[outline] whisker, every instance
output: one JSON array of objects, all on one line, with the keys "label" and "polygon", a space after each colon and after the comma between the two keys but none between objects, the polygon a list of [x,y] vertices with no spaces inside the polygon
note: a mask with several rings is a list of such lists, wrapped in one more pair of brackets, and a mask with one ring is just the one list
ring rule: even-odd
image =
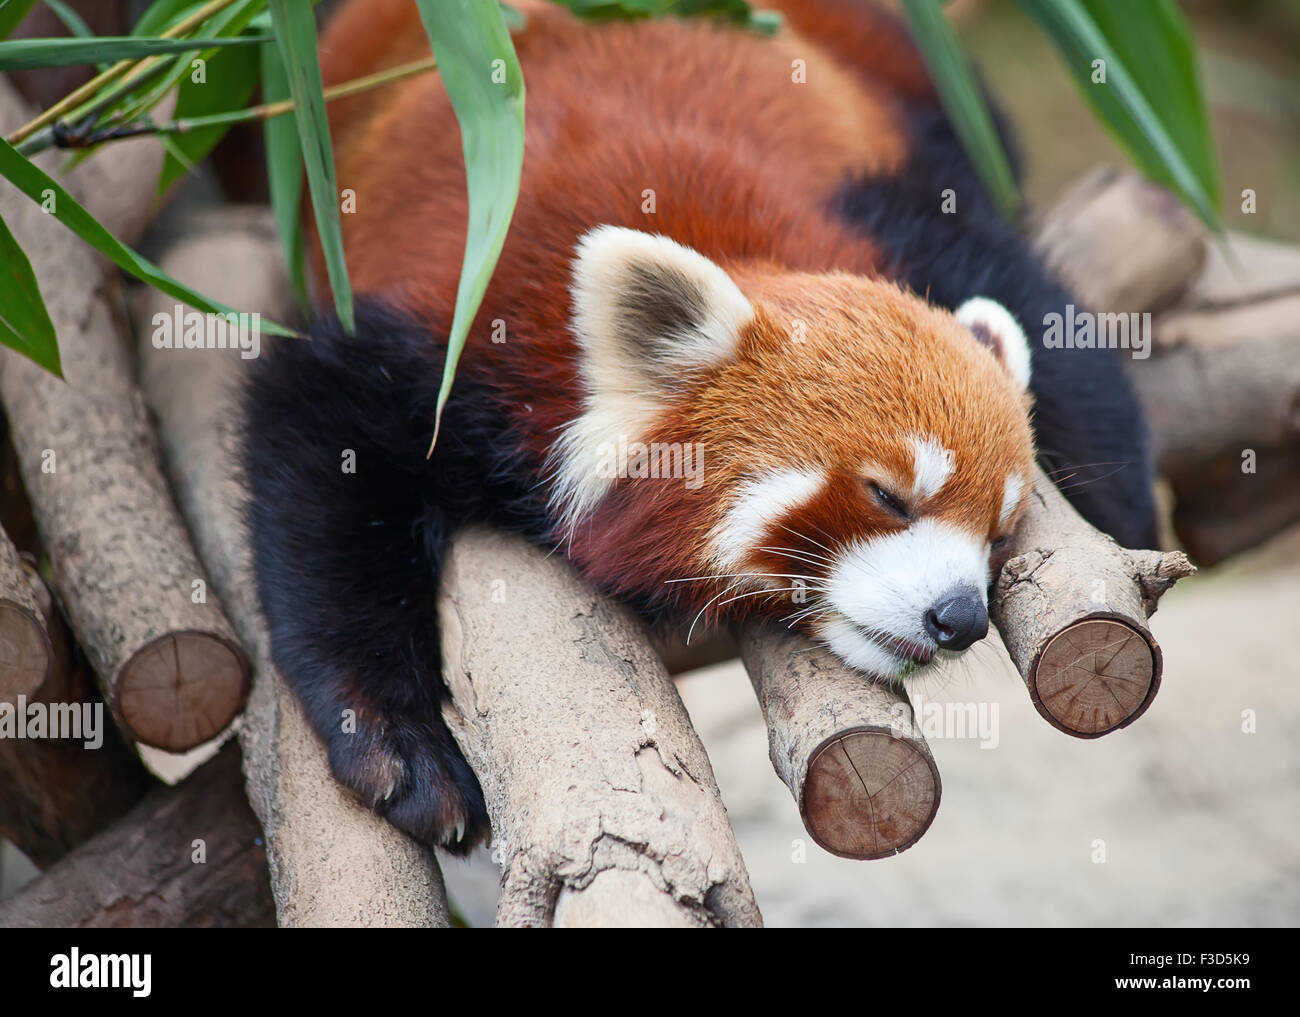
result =
[{"label": "whisker", "polygon": [[784,578],[814,581],[813,577],[802,574],[791,574],[757,573],[744,572],[740,573],[719,574],[671,579],[665,580],[665,584],[670,583],[689,582],[715,579],[738,578]]},{"label": "whisker", "polygon": [[833,560],[810,552],[804,552],[786,548],[764,546],[757,549],[778,554],[811,563],[815,561],[831,567],[835,564]]},{"label": "whisker", "polygon": [[805,534],[800,533],[783,524],[777,523],[779,527],[786,530],[795,536],[802,540],[806,540],[833,555],[836,553],[833,549],[809,537]]}]

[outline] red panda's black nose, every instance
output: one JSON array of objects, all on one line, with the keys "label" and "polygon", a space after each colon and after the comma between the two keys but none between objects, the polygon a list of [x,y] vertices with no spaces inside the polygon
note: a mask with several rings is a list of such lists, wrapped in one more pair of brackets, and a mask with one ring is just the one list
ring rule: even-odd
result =
[{"label": "red panda's black nose", "polygon": [[964,650],[987,634],[989,621],[987,611],[982,599],[974,591],[962,590],[941,600],[926,612],[924,620],[925,626],[940,648],[956,651]]}]

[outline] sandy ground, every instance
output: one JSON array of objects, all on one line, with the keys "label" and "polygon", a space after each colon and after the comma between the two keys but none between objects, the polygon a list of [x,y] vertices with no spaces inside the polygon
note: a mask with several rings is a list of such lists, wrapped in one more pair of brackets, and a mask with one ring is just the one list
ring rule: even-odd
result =
[{"label": "sandy ground", "polygon": [[[863,863],[838,859],[817,848],[802,830],[794,802],[767,762],[766,732],[743,670],[734,662],[683,676],[678,686],[709,752],[766,921],[770,926],[943,925],[1127,926],[1292,925],[1300,923],[1300,670],[1288,641],[1300,604],[1300,531],[1218,570],[1206,571],[1167,594],[1152,626],[1165,654],[1165,683],[1148,713],[1131,727],[1091,742],[1065,736],[1040,719],[1001,647],[991,645],[954,672],[927,680],[920,690],[932,702],[982,703],[987,718],[996,718],[997,747],[981,748],[978,738],[929,738],[943,781],[942,802],[933,826],[915,847],[891,859]],[[446,859],[444,869],[453,903],[472,925],[492,922],[497,868],[482,854],[468,863]],[[1252,710],[1255,734],[1242,730]]]}]

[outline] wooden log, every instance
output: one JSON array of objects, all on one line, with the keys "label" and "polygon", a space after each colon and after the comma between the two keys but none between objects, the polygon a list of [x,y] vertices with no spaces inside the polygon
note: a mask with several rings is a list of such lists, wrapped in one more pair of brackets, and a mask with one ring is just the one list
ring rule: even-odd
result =
[{"label": "wooden log", "polygon": [[[1206,235],[1193,215],[1170,193],[1150,183],[1136,173],[1103,166],[1085,175],[1047,214],[1037,229],[1036,244],[1045,261],[1086,305],[1111,311],[1158,311],[1174,302],[1190,285],[1206,259]],[[1024,323],[1031,329],[1040,323]]]},{"label": "wooden log", "polygon": [[11,898],[0,903],[0,928],[273,927],[274,913],[260,828],[243,794],[238,746],[231,741],[215,756],[174,787],[157,788],[117,822],[72,852]]},{"label": "wooden log", "polygon": [[1172,480],[1176,500],[1172,516],[1175,533],[1194,561],[1210,566],[1262,543],[1300,521],[1300,442],[1285,446],[1252,448],[1256,456],[1250,473],[1245,472],[1242,454],[1236,450],[1199,465],[1195,473],[1184,474]]},{"label": "wooden log", "polygon": [[1162,472],[1174,480],[1198,472],[1205,463],[1227,453],[1266,447],[1286,447],[1300,441],[1300,300],[1299,296],[1267,300],[1234,310],[1185,312],[1163,316],[1155,322],[1156,352],[1153,362],[1131,372],[1151,426],[1153,442]]},{"label": "wooden log", "polygon": [[13,702],[17,710],[27,712],[35,703],[48,717],[56,707],[66,715],[69,706],[80,709],[82,722],[97,715],[84,712],[87,705],[103,719],[93,738],[84,728],[82,738],[52,738],[0,739],[0,836],[11,840],[40,868],[46,868],[102,829],[136,803],[157,781],[147,772],[133,748],[123,740],[104,714],[88,662],[72,639],[52,594],[25,559],[19,567],[50,644],[50,673],[38,689],[18,695]]},{"label": "wooden log", "polygon": [[[58,335],[66,381],[61,381],[8,350],[0,361],[0,390],[40,532],[52,562],[55,581],[77,637],[91,659],[116,722],[129,737],[168,751],[182,751],[210,739],[228,725],[245,703],[249,685],[248,664],[215,597],[195,595],[207,583],[159,470],[150,430],[115,323],[107,289],[93,251],[14,188],[0,189],[0,215],[28,254]],[[138,147],[107,150],[85,165],[79,185],[92,205],[152,203],[152,177],[135,180],[133,188],[106,189],[119,173],[91,172],[139,152]],[[13,127],[31,113],[6,84],[0,81],[0,126]],[[42,161],[48,170],[58,161],[56,154]]]},{"label": "wooden log", "polygon": [[[170,299],[149,291],[135,305],[140,357],[140,383],[157,418],[164,456],[179,502],[216,589],[229,606],[233,623],[253,658],[257,679],[239,730],[249,799],[264,828],[278,920],[281,926],[448,926],[450,921],[441,874],[432,853],[365,808],[331,776],[324,748],[287,685],[270,662],[268,633],[258,605],[241,507],[247,502],[235,455],[240,423],[234,402],[242,361],[237,350],[155,350],[150,340],[152,314],[171,311]],[[270,212],[221,208],[191,220],[191,233],[166,253],[161,264],[173,277],[198,286],[233,305],[279,315],[286,310],[290,293]]]},{"label": "wooden log", "polygon": [[504,867],[498,926],[755,926],[762,922],[707,757],[665,669],[630,613],[588,589],[566,564],[515,538],[472,527],[454,537],[447,559],[440,608],[445,675],[451,694],[443,715],[481,782],[494,833],[494,852]]},{"label": "wooden log", "polygon": [[1012,660],[1026,682],[1036,709],[1057,728],[1078,737],[1093,738],[1131,723],[1147,709],[1159,688],[1163,663],[1158,645],[1145,623],[1161,595],[1178,580],[1196,571],[1182,552],[1130,551],[1090,526],[1074,510],[1047,477],[1039,469],[1030,505],[1016,534],[1011,557],[999,574],[990,603],[990,618],[998,628]]},{"label": "wooden log", "polygon": [[53,668],[54,652],[45,624],[45,620],[35,600],[29,578],[7,533],[0,529],[0,703],[16,703],[19,696],[31,696],[48,678]]},{"label": "wooden log", "polygon": [[787,631],[755,625],[744,628],[740,641],[743,658],[767,723],[771,763],[796,800],[806,829],[821,848],[843,857],[865,860],[893,856],[914,844],[929,829],[941,800],[941,781],[935,761],[913,717],[911,705],[900,685],[874,682],[848,669],[829,651]]},{"label": "wooden log", "polygon": [[1162,472],[1168,477],[1175,496],[1173,523],[1176,535],[1198,564],[1213,564],[1259,544],[1300,519],[1300,283],[1300,247],[1231,234],[1226,242],[1230,255],[1216,247],[1185,304],[1155,319],[1155,355],[1133,371],[1133,379],[1145,406]]},{"label": "wooden log", "polygon": [[1251,304],[1281,296],[1300,294],[1300,246],[1244,233],[1229,231],[1223,242],[1209,245],[1204,266],[1182,302],[1183,306],[1198,310],[1230,307]]},{"label": "wooden log", "polygon": [[[1089,739],[1127,725],[1147,709],[1159,687],[1162,665],[1158,644],[1145,624],[1162,592],[1194,570],[1184,554],[1125,550],[1083,520],[1039,469],[1033,498],[990,599],[990,614],[1040,713],[1061,731]],[[1038,246],[1050,263],[1087,306],[1138,312],[1163,307],[1184,290],[1205,259],[1204,234],[1192,216],[1172,197],[1129,173],[1102,171],[1091,173],[1045,218],[1038,232]]]}]

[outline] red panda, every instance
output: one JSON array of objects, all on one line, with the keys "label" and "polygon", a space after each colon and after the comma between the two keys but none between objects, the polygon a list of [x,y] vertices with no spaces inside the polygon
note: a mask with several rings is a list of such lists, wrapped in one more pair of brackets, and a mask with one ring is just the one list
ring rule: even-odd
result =
[{"label": "red panda", "polygon": [[[1149,539],[1149,459],[1140,414],[1111,351],[1046,351],[1025,333],[1070,299],[990,205],[940,110],[918,56],[894,16],[861,2],[791,2],[773,39],[715,22],[670,19],[588,25],[552,3],[521,3],[527,24],[514,38],[528,90],[525,162],[517,210],[497,269],[471,333],[432,459],[425,459],[466,234],[464,170],[456,120],[436,74],[331,104],[330,121],[340,186],[354,190],[356,213],[343,216],[345,254],[358,299],[355,339],[326,313],[310,325],[311,342],[281,342],[252,366],[245,394],[249,513],[260,596],[271,628],[274,657],[328,745],[334,774],[414,837],[463,851],[489,833],[479,786],[443,723],[434,601],[439,560],[451,531],[467,520],[485,520],[561,550],[587,580],[659,622],[776,618],[820,640],[871,678],[892,679],[985,636],[988,586],[1029,496],[1036,452],[1028,409],[1034,404],[1039,457],[1054,466],[1112,468],[1105,480],[1070,493],[1082,512],[1126,542]],[[355,0],[335,15],[320,44],[327,85],[428,53],[411,0]],[[327,285],[319,249],[310,257],[318,292]],[[944,188],[956,193],[959,213],[942,212]],[[356,733],[341,732],[344,710],[356,716]],[[345,450],[354,456],[355,474],[339,468]]]}]

